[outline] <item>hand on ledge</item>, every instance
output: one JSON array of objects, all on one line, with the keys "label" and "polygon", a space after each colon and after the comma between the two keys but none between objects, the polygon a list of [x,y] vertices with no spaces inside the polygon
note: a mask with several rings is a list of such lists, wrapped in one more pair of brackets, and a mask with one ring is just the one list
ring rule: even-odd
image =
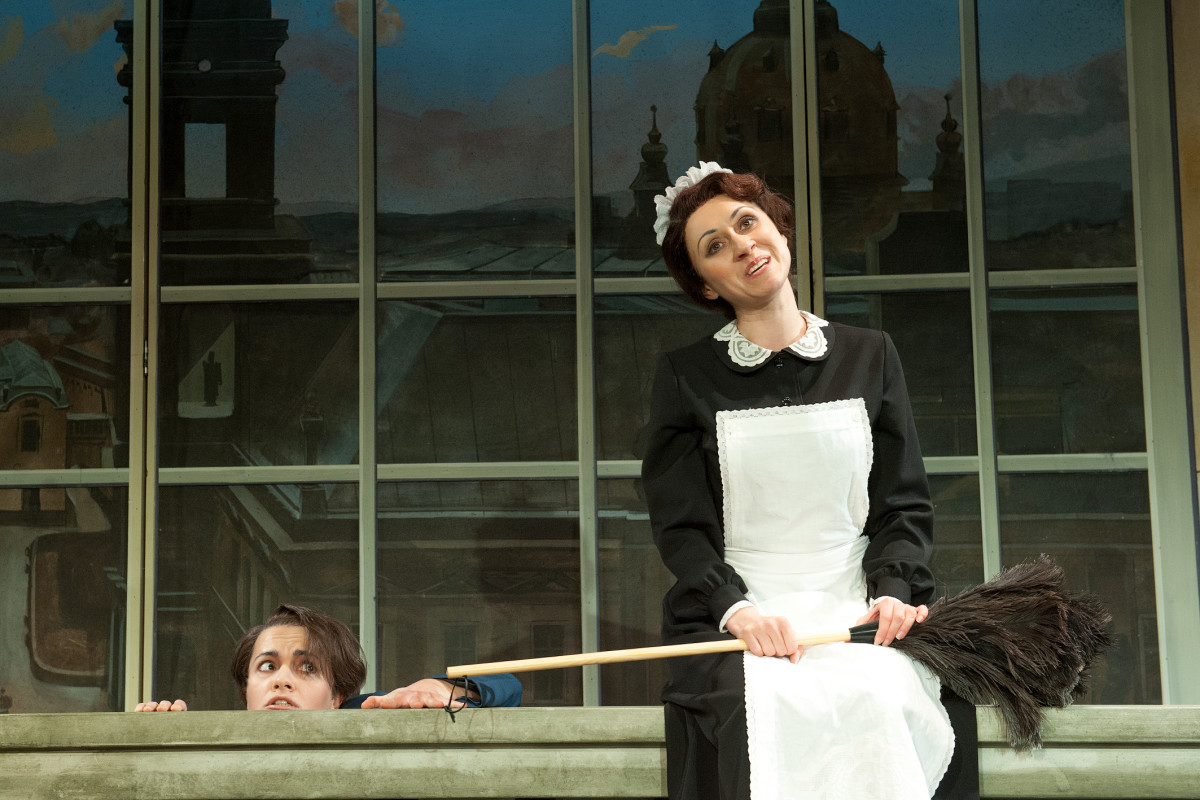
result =
[{"label": "hand on ledge", "polygon": [[138,703],[134,710],[136,712],[187,711],[187,703],[181,699],[177,699],[173,702],[165,700],[157,702],[153,702],[155,701]]},{"label": "hand on ledge", "polygon": [[[381,696],[372,696],[365,699],[362,704],[363,709],[381,708],[390,709],[443,708],[450,699],[452,690],[454,694],[453,710],[463,708],[466,704],[462,699],[463,690],[459,687],[453,687],[450,681],[434,678],[425,678]],[[478,699],[477,691],[471,690],[467,695],[473,699]]]}]

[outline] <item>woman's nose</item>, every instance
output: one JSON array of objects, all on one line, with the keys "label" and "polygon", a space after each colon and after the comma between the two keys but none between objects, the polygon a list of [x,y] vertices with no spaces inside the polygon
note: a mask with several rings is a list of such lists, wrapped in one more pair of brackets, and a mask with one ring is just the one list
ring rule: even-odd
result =
[{"label": "woman's nose", "polygon": [[743,255],[752,251],[755,243],[752,237],[747,235],[733,234],[732,241],[735,253],[739,255]]}]

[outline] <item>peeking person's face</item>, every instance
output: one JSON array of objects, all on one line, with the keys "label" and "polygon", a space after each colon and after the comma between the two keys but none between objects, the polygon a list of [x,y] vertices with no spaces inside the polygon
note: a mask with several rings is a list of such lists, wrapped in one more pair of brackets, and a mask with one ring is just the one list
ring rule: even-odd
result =
[{"label": "peeking person's face", "polygon": [[331,677],[327,673],[327,667],[319,663],[307,649],[308,635],[304,627],[292,625],[267,627],[258,637],[254,645],[248,673],[246,700],[248,710],[335,709],[345,699],[334,695]]}]

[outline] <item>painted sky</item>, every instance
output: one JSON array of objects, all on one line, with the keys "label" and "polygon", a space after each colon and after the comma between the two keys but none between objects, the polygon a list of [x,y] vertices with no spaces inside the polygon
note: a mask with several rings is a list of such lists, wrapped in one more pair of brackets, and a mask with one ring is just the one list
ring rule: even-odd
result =
[{"label": "painted sky", "polygon": [[[377,0],[380,203],[386,210],[444,211],[528,198],[568,197],[572,190],[571,5],[563,0],[463,0],[441,3]],[[124,194],[126,108],[114,76],[121,59],[111,22],[129,16],[129,0],[2,0],[0,15],[0,200],[72,201]],[[592,0],[591,10],[592,117],[596,191],[621,193],[633,178],[655,103],[672,173],[683,170],[694,159],[692,104],[714,39],[725,48],[750,30],[758,0],[699,3],[694,0]],[[1089,130],[1030,129],[1045,141],[1004,141],[988,155],[1009,174],[1040,166],[1064,154],[1104,157],[1123,147],[1121,123],[1091,108],[1080,80],[1100,81],[1106,103],[1113,88],[1122,89],[1121,62],[1108,56],[1123,45],[1122,3],[1118,0],[992,0],[980,4],[981,68],[996,112],[1032,118],[1061,108],[1081,115]],[[277,54],[287,71],[278,106],[276,192],[282,204],[299,210],[352,204],[356,195],[357,86],[355,0],[274,0],[274,14],[288,20],[289,40]],[[840,27],[871,47],[880,41],[887,52],[886,64],[901,103],[902,168],[921,185],[927,149],[944,110],[940,94],[956,90],[959,70],[957,3],[952,0],[838,0]]]}]

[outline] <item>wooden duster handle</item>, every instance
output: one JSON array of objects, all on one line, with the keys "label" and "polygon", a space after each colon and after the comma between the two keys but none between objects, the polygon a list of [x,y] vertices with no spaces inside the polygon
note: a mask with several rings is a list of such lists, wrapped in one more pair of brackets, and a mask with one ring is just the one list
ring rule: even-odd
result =
[{"label": "wooden duster handle", "polygon": [[[532,671],[611,663],[640,661],[683,656],[743,651],[747,649],[746,643],[739,639],[724,639],[683,644],[603,651],[587,653],[452,666],[445,671],[448,678],[455,678],[514,672]],[[797,642],[801,646],[840,642],[872,643],[878,623],[872,622],[845,630],[800,636]]]}]

